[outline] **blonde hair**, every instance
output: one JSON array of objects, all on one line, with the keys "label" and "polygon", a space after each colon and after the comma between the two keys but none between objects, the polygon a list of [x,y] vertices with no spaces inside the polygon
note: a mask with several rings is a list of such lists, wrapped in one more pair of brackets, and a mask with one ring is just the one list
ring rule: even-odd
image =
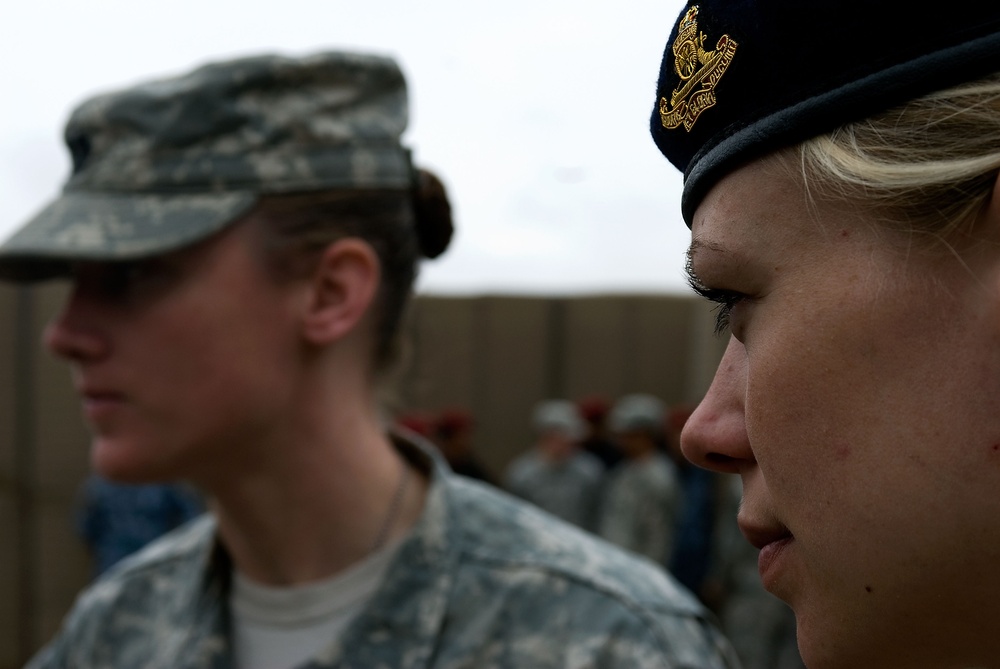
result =
[{"label": "blonde hair", "polygon": [[888,225],[903,232],[928,234],[938,239],[959,231],[970,231],[990,195],[1000,167],[1000,72],[986,78],[922,97],[911,102],[802,143],[798,148],[802,172],[812,197],[845,200],[867,208]]}]

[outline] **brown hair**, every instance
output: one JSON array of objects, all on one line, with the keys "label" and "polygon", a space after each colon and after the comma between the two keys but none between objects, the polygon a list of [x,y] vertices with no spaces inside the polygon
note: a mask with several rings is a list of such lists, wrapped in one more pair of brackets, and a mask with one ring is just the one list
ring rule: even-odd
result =
[{"label": "brown hair", "polygon": [[421,257],[435,258],[446,250],[453,232],[451,209],[444,186],[438,178],[429,172],[420,169],[416,174],[413,191],[390,189],[349,189],[262,196],[246,218],[259,223],[266,234],[266,255],[278,279],[298,278],[312,270],[320,255],[330,243],[348,237],[357,237],[369,244],[377,254],[381,268],[381,282],[375,307],[378,311],[375,356],[375,371],[385,372],[395,363],[399,352],[398,332],[412,289]]}]

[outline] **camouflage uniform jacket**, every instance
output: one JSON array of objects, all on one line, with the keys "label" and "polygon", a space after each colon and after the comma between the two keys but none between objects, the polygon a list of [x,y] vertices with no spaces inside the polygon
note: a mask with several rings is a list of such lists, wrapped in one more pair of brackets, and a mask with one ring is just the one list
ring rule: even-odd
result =
[{"label": "camouflage uniform jacket", "polygon": [[[499,492],[451,473],[438,457],[419,452],[433,479],[422,517],[399,550],[385,580],[368,605],[337,640],[304,668],[330,667],[364,669],[517,669],[606,667],[730,669],[737,666],[728,644],[706,618],[703,609],[663,572]],[[60,635],[29,664],[29,669],[71,668],[228,669],[232,663],[227,636],[227,585],[230,563],[215,540],[215,519],[206,515],[124,561],[80,596]]]}]

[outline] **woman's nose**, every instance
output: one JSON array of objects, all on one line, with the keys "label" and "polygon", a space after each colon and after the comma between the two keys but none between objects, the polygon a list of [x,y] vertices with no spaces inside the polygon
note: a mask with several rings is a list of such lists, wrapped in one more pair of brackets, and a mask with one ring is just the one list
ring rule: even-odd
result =
[{"label": "woman's nose", "polygon": [[681,435],[681,447],[685,457],[697,466],[725,473],[738,473],[755,461],[747,436],[744,408],[747,363],[745,350],[738,340],[731,338],[708,392],[686,423]]},{"label": "woman's nose", "polygon": [[107,354],[108,342],[100,327],[95,308],[78,287],[74,286],[61,311],[45,327],[42,337],[43,344],[50,352],[71,362],[84,362],[96,360]]}]

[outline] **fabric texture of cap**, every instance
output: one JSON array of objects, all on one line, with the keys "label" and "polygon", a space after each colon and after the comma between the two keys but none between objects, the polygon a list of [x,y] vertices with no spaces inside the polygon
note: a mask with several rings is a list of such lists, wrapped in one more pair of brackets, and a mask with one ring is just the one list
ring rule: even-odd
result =
[{"label": "fabric texture of cap", "polygon": [[716,182],[748,161],[920,97],[1000,70],[1000,3],[980,0],[952,6],[896,0],[700,0],[687,3],[669,38],[661,65],[650,128],[658,148],[685,176],[681,213],[690,228],[697,206]]},{"label": "fabric texture of cap", "polygon": [[582,438],[585,432],[585,426],[575,403],[567,400],[549,400],[538,403],[534,413],[534,427],[538,433],[557,432],[575,440]]},{"label": "fabric texture of cap", "polygon": [[45,278],[64,270],[67,262],[83,260],[129,260],[182,248],[224,228],[252,207],[260,195],[344,188],[410,189],[414,178],[409,153],[399,142],[408,120],[405,82],[399,67],[391,58],[346,52],[327,52],[300,58],[266,55],[209,64],[179,77],[149,82],[87,100],[71,114],[64,135],[74,168],[61,194],[0,246],[0,279],[29,280]]},{"label": "fabric texture of cap", "polygon": [[642,394],[634,394],[625,396],[618,400],[612,408],[608,418],[609,428],[614,432],[618,433],[637,432],[658,433],[663,431],[666,418],[666,405],[660,400],[652,395]]}]

